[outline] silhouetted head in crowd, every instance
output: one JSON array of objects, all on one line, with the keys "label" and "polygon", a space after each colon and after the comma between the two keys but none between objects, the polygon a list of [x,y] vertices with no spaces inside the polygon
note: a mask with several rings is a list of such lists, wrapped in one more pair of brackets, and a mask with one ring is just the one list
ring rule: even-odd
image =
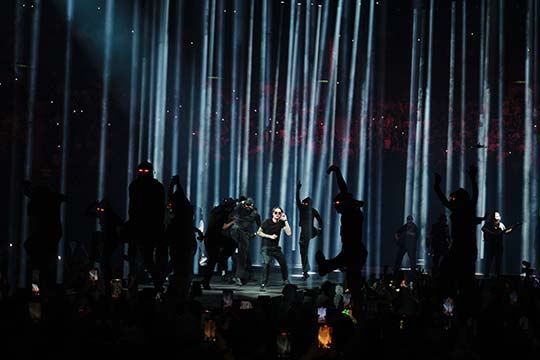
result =
[{"label": "silhouetted head in crowd", "polygon": [[223,198],[220,204],[223,208],[230,210],[231,210],[234,208],[235,204],[235,200],[230,197]]},{"label": "silhouetted head in crowd", "polygon": [[320,289],[315,301],[316,305],[316,306],[331,307],[333,302],[333,300],[335,293],[335,284],[329,281],[324,281],[321,285]]},{"label": "silhouetted head in crowd", "polygon": [[247,197],[243,195],[240,195],[238,199],[237,200],[238,203],[241,203],[247,199]]},{"label": "silhouetted head in crowd", "polygon": [[254,208],[253,199],[249,197],[247,198],[241,202],[242,206],[247,209],[251,209],[250,210]]},{"label": "silhouetted head in crowd", "polygon": [[291,305],[296,301],[297,297],[297,291],[298,289],[296,285],[292,284],[286,284],[282,290],[282,293],[284,301]]},{"label": "silhouetted head in crowd", "polygon": [[306,198],[302,200],[302,205],[311,207],[312,205],[312,199],[310,197],[306,197]]},{"label": "silhouetted head in crowd", "polygon": [[150,162],[146,161],[142,161],[138,166],[137,169],[137,173],[139,178],[153,178],[153,166]]},{"label": "silhouetted head in crowd", "polygon": [[450,205],[454,210],[457,209],[461,209],[465,208],[470,204],[471,200],[469,193],[464,189],[460,188],[455,191],[451,193],[449,199]]},{"label": "silhouetted head in crowd", "polygon": [[98,215],[103,215],[109,211],[111,210],[111,206],[109,202],[106,200],[102,200],[97,203],[96,208]]},{"label": "silhouetted head in crowd", "polygon": [[333,203],[335,208],[338,213],[342,213],[351,211],[364,205],[364,202],[356,200],[350,192],[345,193],[341,192],[335,196]]}]

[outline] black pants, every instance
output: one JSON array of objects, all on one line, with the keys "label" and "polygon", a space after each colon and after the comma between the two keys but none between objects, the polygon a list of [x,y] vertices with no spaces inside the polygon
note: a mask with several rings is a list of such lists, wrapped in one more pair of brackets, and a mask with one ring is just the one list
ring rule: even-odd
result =
[{"label": "black pants", "polygon": [[249,244],[251,237],[250,233],[239,230],[234,232],[233,239],[235,240],[238,250],[236,265],[235,277],[239,278],[243,283],[247,282],[249,278],[250,263],[249,258]]},{"label": "black pants", "polygon": [[[167,246],[163,238],[164,235],[161,226],[149,226],[145,227],[140,225],[133,228],[131,234],[132,238],[129,244],[128,254],[130,266],[130,274],[134,279],[136,285],[143,279],[144,269],[150,273],[156,291],[163,291],[163,284],[165,275],[162,273],[163,265],[167,256]],[[142,267],[139,260],[142,255]],[[167,231],[173,231],[171,228]]]},{"label": "black pants", "polygon": [[[46,296],[50,296],[54,295],[56,286],[56,254],[49,254],[55,256],[44,256],[34,262],[31,257],[29,260],[30,268],[28,275],[30,281],[30,285],[36,281],[42,295]],[[33,279],[34,271],[37,271],[38,279]]]},{"label": "black pants", "polygon": [[203,282],[209,284],[212,276],[214,272],[214,269],[217,263],[219,270],[227,270],[227,260],[232,254],[234,246],[232,244],[232,239],[224,237],[215,238],[205,240],[205,245],[208,257],[208,261],[204,275],[204,279]]},{"label": "black pants", "polygon": [[215,266],[217,262],[219,251],[219,245],[206,241],[205,242],[205,246],[208,259],[203,278],[203,283],[209,284],[214,271]]},{"label": "black pants", "polygon": [[395,254],[394,273],[400,269],[403,258],[406,253],[409,256],[411,269],[414,269],[416,265],[416,240],[413,245],[412,241],[411,241],[400,241],[397,245],[396,256]]},{"label": "black pants", "polygon": [[[24,247],[27,253],[29,266],[30,270],[28,274],[31,285],[34,281],[37,281],[41,294],[47,296],[54,294],[56,283],[57,246],[58,245],[53,246],[56,240],[53,238],[42,237],[42,238],[31,237],[24,243]],[[37,279],[33,279],[33,272],[35,271],[39,278]]]},{"label": "black pants", "polygon": [[503,249],[502,243],[499,241],[486,241],[485,244],[485,249],[486,267],[484,272],[485,276],[489,276],[493,260],[495,260],[495,273],[497,276],[500,275],[501,269],[501,264]]},{"label": "black pants", "polygon": [[263,260],[263,273],[262,284],[268,284],[269,273],[273,258],[277,260],[280,266],[283,280],[288,280],[288,269],[285,257],[279,246],[273,247],[262,247],[261,253]]},{"label": "black pants", "polygon": [[299,242],[300,252],[303,272],[306,273],[311,269],[310,267],[308,255],[309,248],[309,244],[311,239],[318,235],[318,230],[310,228],[304,229],[304,227],[301,227],[301,230]]},{"label": "black pants", "polygon": [[344,244],[341,251],[333,258],[328,259],[324,260],[324,266],[327,270],[326,273],[339,269],[342,271],[352,270],[350,272],[361,273],[364,265],[367,259],[367,250],[362,244],[361,246],[357,245],[346,245]]},{"label": "black pants", "polygon": [[223,271],[227,272],[228,268],[228,259],[232,257],[235,250],[235,245],[233,239],[229,237],[224,237],[224,240],[222,245],[220,248],[217,260],[218,268],[219,272]]},{"label": "black pants", "polygon": [[432,261],[431,268],[433,274],[435,274],[439,272],[442,263],[447,256],[448,258],[448,252],[446,248],[446,250],[442,249],[438,250],[437,249],[433,250],[431,261]]},{"label": "black pants", "polygon": [[193,264],[197,246],[196,240],[192,237],[191,239],[184,237],[181,241],[174,246],[171,247],[171,259],[173,264],[174,278],[172,285],[173,290],[178,296],[180,300],[184,300],[188,297],[191,284],[193,277]]}]

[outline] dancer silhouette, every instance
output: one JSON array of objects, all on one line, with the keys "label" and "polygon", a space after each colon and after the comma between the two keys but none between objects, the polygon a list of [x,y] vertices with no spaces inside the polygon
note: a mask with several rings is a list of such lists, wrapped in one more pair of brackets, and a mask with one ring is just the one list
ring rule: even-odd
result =
[{"label": "dancer silhouette", "polygon": [[[312,207],[312,199],[309,197],[304,198],[301,202],[300,197],[300,190],[302,186],[300,180],[297,184],[296,195],[296,203],[300,214],[299,221],[299,225],[301,229],[299,240],[300,253],[302,265],[303,275],[302,279],[305,280],[309,277],[308,271],[310,270],[308,255],[309,244],[311,239],[321,234],[323,225],[322,219],[318,211]],[[316,218],[318,225],[316,228],[314,222]]]},{"label": "dancer silhouette", "polygon": [[335,165],[328,167],[327,174],[334,172],[340,192],[335,197],[333,203],[336,210],[341,216],[341,222],[340,233],[342,244],[341,252],[336,257],[327,260],[320,249],[316,254],[316,260],[318,264],[318,272],[322,276],[338,268],[346,271],[346,285],[351,292],[353,313],[357,317],[360,313],[360,298],[362,283],[362,270],[366,261],[368,252],[362,241],[362,233],[364,218],[361,208],[365,203],[355,199],[349,191],[340,169]]},{"label": "dancer silhouette", "polygon": [[23,181],[24,195],[30,199],[27,208],[27,213],[29,220],[29,230],[28,237],[24,243],[24,247],[27,253],[32,276],[32,282],[39,284],[41,294],[46,296],[51,294],[56,283],[55,279],[57,259],[58,244],[63,234],[60,212],[60,205],[67,200],[65,195],[51,190],[44,186],[33,186],[30,181]]}]

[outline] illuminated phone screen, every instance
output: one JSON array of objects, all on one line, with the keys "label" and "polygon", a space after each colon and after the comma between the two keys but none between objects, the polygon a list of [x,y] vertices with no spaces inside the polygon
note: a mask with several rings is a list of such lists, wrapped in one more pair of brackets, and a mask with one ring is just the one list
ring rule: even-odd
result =
[{"label": "illuminated phone screen", "polygon": [[203,328],[204,336],[204,341],[207,342],[212,342],[216,341],[216,324],[209,311],[206,311],[202,314],[201,319],[201,323]]},{"label": "illuminated phone screen", "polygon": [[92,281],[97,281],[98,279],[98,270],[96,269],[91,269],[89,272],[89,279]]},{"label": "illuminated phone screen", "polygon": [[318,347],[322,349],[330,349],[332,346],[332,327],[329,326],[325,324],[319,326],[318,335]]},{"label": "illuminated phone screen", "polygon": [[327,309],[324,307],[319,307],[317,311],[318,319],[318,323],[325,323],[326,321]]},{"label": "illuminated phone screen", "polygon": [[345,293],[343,296],[343,304],[345,308],[349,308],[351,305],[351,294],[349,293]]}]

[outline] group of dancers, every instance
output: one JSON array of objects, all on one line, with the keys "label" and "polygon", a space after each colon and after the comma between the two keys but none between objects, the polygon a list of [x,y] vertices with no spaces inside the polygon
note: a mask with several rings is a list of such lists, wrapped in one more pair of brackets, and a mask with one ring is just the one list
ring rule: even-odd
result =
[{"label": "group of dancers", "polygon": [[[194,207],[186,196],[177,176],[172,178],[166,201],[164,187],[153,175],[152,165],[145,161],[138,166],[137,177],[129,186],[129,220],[125,223],[124,232],[129,244],[130,278],[135,280],[143,267],[150,274],[157,292],[163,291],[164,275],[169,272],[163,266],[169,252],[173,266],[173,281],[169,287],[185,295],[191,282],[193,261],[197,246],[196,239],[203,241],[207,256],[207,263],[202,272],[202,285],[204,289],[211,289],[211,280],[217,265],[218,274],[225,276],[229,258],[234,259],[230,280],[239,287],[244,285],[253,277],[249,252],[251,240],[256,236],[261,237],[262,272],[259,289],[264,292],[268,284],[271,265],[274,258],[280,264],[282,284],[289,283],[289,272],[286,260],[280,245],[281,232],[291,237],[292,230],[284,209],[278,205],[272,208],[270,217],[263,221],[251,197],[240,196],[237,200],[227,196],[211,209],[204,235],[194,224]],[[341,237],[344,249],[335,257],[327,260],[319,250],[316,255],[318,273],[322,275],[339,268],[360,278],[367,252],[361,240],[363,222],[362,201],[355,200],[349,191],[339,168],[333,164],[326,172],[335,174],[340,191],[334,201],[334,207],[341,216]],[[311,268],[308,258],[309,241],[323,233],[323,220],[309,196],[301,200],[300,192],[303,185],[298,181],[296,188],[296,203],[299,213],[299,225],[300,229],[299,244],[302,264],[303,280],[308,279]],[[136,261],[139,252],[143,259],[142,268]],[[106,216],[102,211],[97,214],[103,220]],[[101,230],[106,231],[107,226],[103,224]]]},{"label": "group of dancers", "polygon": [[[204,271],[202,284],[205,289],[210,289],[210,283],[216,264],[218,265],[218,272],[225,276],[228,258],[233,257],[233,275],[232,280],[236,285],[241,286],[247,283],[251,275],[251,262],[249,256],[249,247],[251,239],[258,235],[262,240],[261,249],[263,273],[260,285],[263,292],[268,283],[270,269],[272,261],[276,259],[280,267],[283,284],[287,284],[289,276],[287,262],[279,244],[282,231],[288,236],[292,236],[292,230],[285,212],[279,205],[271,209],[271,217],[261,222],[261,217],[254,205],[252,199],[242,196],[236,200],[230,197],[225,198],[211,210],[204,240],[205,248],[208,256],[206,269]],[[300,237],[299,241],[303,275],[302,279],[305,280],[309,277],[310,265],[308,258],[308,249],[310,240],[322,233],[323,221],[317,209],[313,208],[310,196],[300,201],[300,191],[302,184],[298,182],[296,192],[296,204],[299,210]]]},{"label": "group of dancers", "polygon": [[[242,196],[237,199],[227,197],[211,209],[205,234],[194,225],[195,211],[176,175],[171,179],[167,194],[162,183],[155,178],[152,163],[144,161],[137,166],[137,177],[129,184],[129,219],[123,222],[105,198],[90,204],[85,214],[99,219],[100,232],[91,260],[100,260],[105,285],[113,279],[112,255],[124,242],[128,243],[128,252],[124,259],[130,264],[129,287],[136,289],[143,273],[150,274],[157,293],[163,293],[166,276],[172,274],[167,292],[176,292],[182,297],[187,296],[193,275],[193,262],[197,247],[197,239],[204,242],[208,258],[203,273],[202,286],[208,290],[217,264],[219,274],[226,275],[228,258],[233,258],[232,281],[239,286],[245,285],[251,277],[250,244],[255,235],[260,237],[263,270],[260,281],[261,292],[267,288],[271,263],[275,258],[280,265],[282,284],[287,284],[289,276],[287,263],[279,243],[282,230],[288,237],[293,233],[287,215],[281,206],[272,207],[270,217],[263,221],[251,198]],[[435,174],[434,190],[443,205],[449,209],[452,225],[450,230],[444,215],[432,226],[427,244],[438,276],[447,291],[466,294],[470,291],[477,256],[476,241],[476,226],[486,219],[475,214],[478,191],[476,183],[476,167],[471,166],[468,173],[473,187],[472,197],[462,188],[455,190],[448,199],[440,188],[442,176]],[[326,174],[334,173],[339,190],[333,201],[333,207],[340,216],[341,251],[333,258],[327,259],[321,251],[316,252],[317,271],[322,276],[336,269],[346,272],[346,284],[352,295],[361,293],[362,271],[368,253],[362,241],[363,211],[364,202],[354,198],[337,166],[331,165]],[[57,245],[62,233],[59,212],[60,204],[67,199],[64,195],[25,183],[25,194],[30,200],[28,207],[30,230],[25,246],[33,270],[49,273],[48,280],[52,282]],[[322,233],[323,221],[309,196],[301,200],[300,192],[302,185],[299,181],[296,188],[296,203],[299,213],[299,243],[304,281],[309,277],[310,266],[308,255],[310,241]],[[500,272],[502,237],[515,227],[505,228],[501,221],[500,212],[494,212],[492,219],[483,226],[488,256],[488,271],[494,258],[496,273]],[[406,223],[396,232],[397,250],[393,271],[398,271],[405,252],[411,259],[411,263],[415,264],[418,229],[410,215]]]}]

